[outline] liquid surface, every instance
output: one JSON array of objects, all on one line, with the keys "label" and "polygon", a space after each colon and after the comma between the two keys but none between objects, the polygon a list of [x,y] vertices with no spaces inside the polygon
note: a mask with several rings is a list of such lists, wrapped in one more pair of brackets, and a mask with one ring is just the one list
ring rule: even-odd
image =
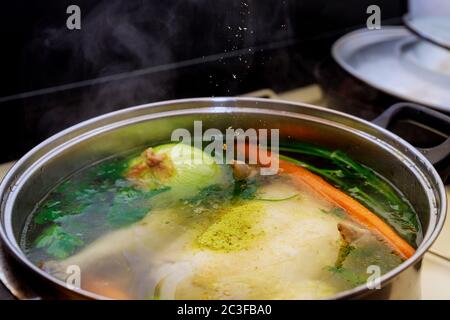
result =
[{"label": "liquid surface", "polygon": [[[293,182],[288,175],[261,176],[253,171],[245,180],[236,180],[230,166],[225,165],[196,168],[182,169],[196,173],[168,180],[163,172],[148,172],[137,154],[109,159],[79,172],[58,186],[37,206],[30,223],[25,230],[22,246],[31,260],[48,272],[64,281],[68,277],[67,267],[76,265],[81,271],[81,288],[110,298],[129,299],[311,299],[327,297],[365,283],[375,267],[382,274],[399,265],[404,260],[374,234],[353,221],[345,211],[313,192],[306,186]],[[175,159],[172,167],[181,168]]]}]

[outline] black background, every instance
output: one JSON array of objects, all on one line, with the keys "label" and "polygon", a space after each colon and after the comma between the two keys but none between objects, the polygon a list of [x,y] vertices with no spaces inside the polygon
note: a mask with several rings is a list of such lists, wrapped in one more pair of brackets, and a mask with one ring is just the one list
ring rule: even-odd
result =
[{"label": "black background", "polygon": [[[18,0],[1,4],[0,34],[2,41],[1,57],[2,83],[0,87],[0,135],[5,138],[0,155],[0,162],[16,159],[45,138],[69,126],[96,115],[138,104],[160,100],[200,96],[231,96],[262,88],[270,88],[281,91],[314,82],[313,69],[317,63],[329,56],[330,46],[340,35],[365,25],[368,15],[365,11],[370,4],[379,4],[384,23],[398,23],[407,9],[406,1],[394,0],[375,1],[371,0],[251,0],[241,1],[219,0],[178,0],[152,1],[136,0],[70,1]],[[82,13],[81,30],[67,30],[66,25],[66,8],[71,4],[79,5]]]}]

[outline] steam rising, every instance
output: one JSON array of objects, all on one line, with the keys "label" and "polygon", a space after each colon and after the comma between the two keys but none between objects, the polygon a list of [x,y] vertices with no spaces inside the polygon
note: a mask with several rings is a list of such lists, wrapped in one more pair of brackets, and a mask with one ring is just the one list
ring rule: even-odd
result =
[{"label": "steam rising", "polygon": [[[290,35],[289,7],[283,0],[266,6],[255,0],[241,2],[197,0],[140,1],[136,0],[102,0],[92,8],[81,6],[81,31],[72,31],[60,26],[44,30],[37,38],[33,50],[39,53],[42,64],[53,65],[48,74],[56,75],[59,83],[66,83],[61,88],[76,100],[71,107],[64,105],[55,105],[52,110],[41,115],[38,125],[44,130],[55,127],[54,131],[94,116],[129,106],[153,101],[185,97],[189,95],[226,95],[244,93],[240,88],[254,65],[253,55],[269,41],[273,42],[288,39]],[[205,65],[205,74],[193,73],[191,78],[181,80],[177,75],[192,65]],[[183,91],[185,86],[195,87],[195,82],[210,84],[209,88],[198,88],[191,92]]]}]

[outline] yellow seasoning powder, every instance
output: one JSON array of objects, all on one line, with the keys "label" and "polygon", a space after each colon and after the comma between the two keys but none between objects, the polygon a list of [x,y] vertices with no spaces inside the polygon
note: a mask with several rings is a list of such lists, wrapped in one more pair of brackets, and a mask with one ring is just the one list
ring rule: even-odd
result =
[{"label": "yellow seasoning powder", "polygon": [[213,250],[226,251],[226,252],[246,249],[252,245],[256,239],[263,235],[263,230],[258,230],[254,227],[260,219],[264,211],[263,204],[256,202],[249,202],[242,205],[235,206],[227,209],[216,222],[209,226],[206,231],[201,234],[197,239],[197,243],[201,248],[205,248]]}]

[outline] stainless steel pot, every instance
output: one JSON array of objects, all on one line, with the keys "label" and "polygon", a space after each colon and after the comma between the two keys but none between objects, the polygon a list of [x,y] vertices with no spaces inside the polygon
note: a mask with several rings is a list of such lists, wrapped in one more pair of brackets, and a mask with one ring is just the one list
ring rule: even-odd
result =
[{"label": "stainless steel pot", "polygon": [[[424,238],[414,256],[381,277],[381,289],[370,290],[364,285],[339,294],[333,298],[376,298],[409,299],[420,298],[420,272],[422,256],[429,248],[438,235],[444,222],[446,210],[445,190],[441,179],[433,166],[422,153],[400,138],[379,126],[348,115],[327,109],[309,105],[262,99],[244,98],[204,98],[172,101],[144,105],[104,115],[82,123],[53,136],[29,152],[8,173],[0,187],[1,202],[0,229],[1,241],[17,272],[36,290],[50,296],[84,298],[103,298],[81,289],[68,289],[63,282],[47,274],[29,261],[19,245],[22,230],[35,206],[57,183],[76,171],[98,160],[125,150],[169,140],[172,130],[179,128],[193,129],[193,120],[203,120],[203,128],[257,128],[280,129],[280,137],[286,139],[298,139],[345,151],[355,159],[373,168],[391,181],[409,198],[419,215],[424,232]],[[404,111],[424,113],[428,118],[450,123],[448,117],[427,109],[408,105],[400,105],[395,107],[377,121],[386,126],[390,120]],[[434,162],[443,162],[450,152],[450,138],[439,147],[421,151],[431,156]]]}]

